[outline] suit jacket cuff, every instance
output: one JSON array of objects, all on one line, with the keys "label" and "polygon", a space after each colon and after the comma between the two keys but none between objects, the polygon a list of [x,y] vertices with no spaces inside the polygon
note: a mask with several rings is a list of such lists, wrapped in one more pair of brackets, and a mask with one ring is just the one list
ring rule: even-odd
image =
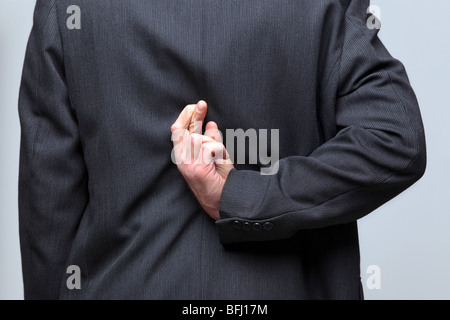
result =
[{"label": "suit jacket cuff", "polygon": [[269,176],[261,175],[259,171],[241,170],[232,169],[229,174],[222,193],[219,209],[221,220],[217,221],[216,225],[218,229],[220,240],[223,244],[245,242],[262,241],[266,241],[286,238],[286,236],[296,234],[289,226],[293,221],[291,215],[287,214],[277,217],[263,218],[259,217],[258,210],[265,196],[269,181]]}]

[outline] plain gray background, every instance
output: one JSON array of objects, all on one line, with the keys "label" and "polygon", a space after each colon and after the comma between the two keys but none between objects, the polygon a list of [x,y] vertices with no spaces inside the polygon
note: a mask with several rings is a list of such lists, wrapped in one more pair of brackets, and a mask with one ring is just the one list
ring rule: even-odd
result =
[{"label": "plain gray background", "polygon": [[[392,55],[404,63],[419,101],[427,135],[428,165],[426,174],[419,182],[402,194],[359,222],[362,260],[361,266],[363,282],[366,299],[450,299],[450,189],[448,185],[450,181],[450,105],[449,101],[450,89],[450,38],[448,14],[450,7],[450,0],[378,0],[371,3],[380,7],[382,24],[380,36]],[[20,134],[17,106],[18,92],[25,49],[31,27],[35,0],[1,0],[0,27],[0,299],[23,299],[17,211],[17,186]],[[369,290],[365,282],[369,276],[366,271],[370,265],[379,266],[381,271],[381,289]]]}]

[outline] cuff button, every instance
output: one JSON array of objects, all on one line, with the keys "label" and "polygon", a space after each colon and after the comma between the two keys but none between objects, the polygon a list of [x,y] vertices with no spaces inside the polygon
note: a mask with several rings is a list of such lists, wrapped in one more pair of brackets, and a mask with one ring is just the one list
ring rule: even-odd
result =
[{"label": "cuff button", "polygon": [[254,223],[253,225],[253,229],[256,231],[258,231],[262,229],[262,227],[260,223]]},{"label": "cuff button", "polygon": [[243,229],[248,231],[249,229],[250,231],[251,227],[250,223],[246,222],[244,222],[243,225]]},{"label": "cuff button", "polygon": [[234,221],[232,224],[233,228],[238,229],[240,229],[241,225],[242,224],[238,221]]},{"label": "cuff button", "polygon": [[264,230],[269,231],[273,229],[273,224],[269,222],[265,222],[263,226]]}]

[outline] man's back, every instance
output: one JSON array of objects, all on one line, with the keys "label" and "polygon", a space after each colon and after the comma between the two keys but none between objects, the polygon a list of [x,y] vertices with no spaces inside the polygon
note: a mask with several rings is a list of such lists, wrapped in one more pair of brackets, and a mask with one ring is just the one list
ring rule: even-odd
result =
[{"label": "man's back", "polygon": [[[409,186],[420,176],[425,165],[422,127],[417,105],[401,65],[390,57],[377,41],[375,31],[365,29],[365,1],[354,4],[349,1],[127,1],[38,1],[35,25],[25,65],[20,107],[23,132],[21,174],[21,236],[24,265],[25,297],[34,298],[259,299],[360,299],[359,254],[356,221]],[[256,163],[249,163],[251,148],[246,149],[244,164],[237,163],[222,197],[221,220],[215,223],[205,215],[171,158],[170,126],[185,105],[203,98],[209,103],[208,119],[215,120],[222,129],[256,129],[279,130],[279,173],[264,177],[259,172],[264,163],[259,155]],[[82,290],[69,290],[66,286],[66,268],[72,264],[81,267]],[[81,29],[69,29],[66,25],[68,6],[77,5],[81,11]],[[30,270],[37,265],[40,279]]]}]

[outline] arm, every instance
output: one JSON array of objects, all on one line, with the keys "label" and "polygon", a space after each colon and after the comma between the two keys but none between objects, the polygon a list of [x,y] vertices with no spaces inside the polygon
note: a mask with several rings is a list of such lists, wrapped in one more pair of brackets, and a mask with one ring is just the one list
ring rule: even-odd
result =
[{"label": "arm", "polygon": [[71,107],[64,74],[62,47],[56,15],[56,1],[37,1],[33,29],[29,40],[24,67],[19,100],[19,112],[22,129],[19,183],[19,222],[25,299],[57,299],[62,281],[66,272],[66,263],[78,225],[88,200],[87,175],[82,152],[76,117]]},{"label": "arm", "polygon": [[[375,30],[369,30],[365,25],[365,11],[369,1],[351,1],[345,15],[345,24],[340,63],[336,64],[332,74],[340,79],[336,104],[336,125],[339,131],[336,136],[328,141],[307,157],[296,156],[280,160],[278,175],[264,177],[255,171],[233,170],[228,175],[220,200],[220,220],[216,222],[223,243],[272,240],[290,237],[300,229],[319,228],[354,221],[364,216],[405,190],[423,175],[426,164],[424,133],[418,105],[402,64],[391,57],[378,38]],[[246,230],[238,225],[260,223],[257,229]],[[265,223],[268,230],[259,230]]]}]

